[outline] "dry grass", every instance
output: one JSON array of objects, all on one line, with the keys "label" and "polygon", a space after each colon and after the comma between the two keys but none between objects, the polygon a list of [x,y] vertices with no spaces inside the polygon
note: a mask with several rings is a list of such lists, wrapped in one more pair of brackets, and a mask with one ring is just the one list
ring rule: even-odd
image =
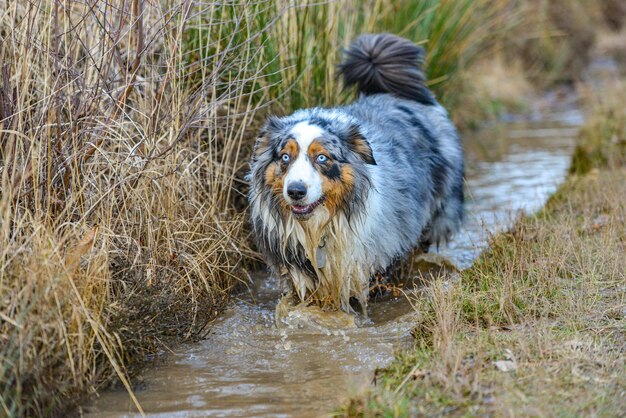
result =
[{"label": "dry grass", "polygon": [[526,74],[538,87],[543,88],[559,82],[572,82],[581,78],[582,72],[589,61],[591,51],[595,41],[595,34],[598,23],[599,6],[596,2],[560,0],[534,0],[519,3],[523,23],[509,33],[505,41],[510,46],[505,50],[508,59],[521,58]]},{"label": "dry grass", "polygon": [[[600,52],[606,56],[611,55],[621,61],[623,39],[607,28],[605,15],[620,7],[612,1],[599,2],[560,0],[541,0],[523,1],[511,0],[500,14],[505,19],[497,27],[505,30],[495,33],[487,44],[488,48],[474,64],[468,62],[455,78],[460,81],[463,103],[454,109],[455,122],[462,127],[473,127],[487,120],[495,120],[506,112],[518,112],[526,110],[528,103],[534,100],[546,90],[560,84],[575,84],[586,78],[588,65],[593,61],[593,55],[597,45],[607,52]],[[624,18],[618,13],[613,13],[615,23]]]},{"label": "dry grass", "polygon": [[[236,59],[256,53],[250,44],[230,44],[237,32],[225,33],[229,21],[221,20],[210,29],[224,49],[208,57],[204,67],[196,70],[198,83],[191,89],[186,83],[191,71],[184,66],[183,34],[190,18],[200,8],[185,2],[171,8],[152,7],[138,0],[127,2],[1,2],[0,15],[2,41],[0,91],[0,302],[1,328],[0,347],[1,415],[46,415],[68,406],[68,401],[117,375],[129,389],[127,367],[142,362],[146,356],[163,350],[166,338],[195,336],[220,309],[230,289],[237,283],[242,257],[251,255],[243,229],[244,215],[235,211],[235,174],[245,162],[240,151],[255,108],[246,89],[258,68],[238,67]],[[240,71],[227,80],[219,78],[232,69]]]},{"label": "dry grass", "polygon": [[[376,388],[370,393],[352,400],[341,413],[347,416],[483,416],[621,416],[626,398],[626,256],[626,171],[621,148],[612,148],[612,159],[596,160],[585,176],[572,175],[539,214],[519,219],[512,231],[493,237],[489,250],[457,279],[441,278],[429,289],[429,296],[415,301],[424,318],[415,330],[416,348],[399,355],[389,368],[378,373]],[[589,144],[605,149],[608,143],[602,139],[608,130],[620,140],[624,139],[624,108],[620,105],[607,114],[601,107],[583,131],[581,143],[594,153],[600,152]]]},{"label": "dry grass", "polygon": [[574,174],[585,174],[594,168],[607,167],[616,167],[626,164],[626,114],[623,97],[626,93],[626,82],[618,80],[609,80],[603,89],[611,89],[611,94],[596,94],[593,100],[596,111],[583,128],[580,135],[580,139],[574,154],[570,172]]},{"label": "dry grass", "polygon": [[462,129],[466,127],[474,127],[486,121],[495,121],[507,112],[520,113],[528,110],[529,103],[537,97],[538,90],[529,80],[519,57],[508,58],[499,50],[488,55],[463,72],[461,77],[464,81],[466,92],[464,96],[464,105],[455,110],[455,121]]}]

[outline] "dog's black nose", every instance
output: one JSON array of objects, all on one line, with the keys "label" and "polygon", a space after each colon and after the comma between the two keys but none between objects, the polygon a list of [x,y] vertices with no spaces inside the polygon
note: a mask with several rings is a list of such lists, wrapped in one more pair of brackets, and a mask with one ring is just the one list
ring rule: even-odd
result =
[{"label": "dog's black nose", "polygon": [[295,200],[299,200],[305,197],[307,191],[306,187],[304,183],[297,181],[299,182],[294,182],[292,183],[288,186],[287,191],[288,196]]}]

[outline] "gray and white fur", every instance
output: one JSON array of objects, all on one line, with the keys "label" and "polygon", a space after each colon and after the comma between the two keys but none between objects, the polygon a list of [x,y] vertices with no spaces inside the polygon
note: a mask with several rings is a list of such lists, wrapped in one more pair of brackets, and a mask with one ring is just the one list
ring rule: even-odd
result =
[{"label": "gray and white fur", "polygon": [[350,105],[332,108],[301,109],[286,117],[270,117],[257,139],[251,163],[251,187],[249,195],[252,222],[258,245],[275,274],[288,277],[299,299],[304,302],[312,301],[350,311],[350,298],[356,297],[365,308],[370,277],[378,271],[383,271],[395,260],[419,245],[424,248],[447,241],[460,227],[463,217],[463,151],[457,132],[446,112],[425,85],[425,77],[421,67],[424,53],[422,48],[405,39],[389,34],[367,34],[358,38],[346,52],[347,58],[339,67],[346,86],[356,85],[361,97]]}]

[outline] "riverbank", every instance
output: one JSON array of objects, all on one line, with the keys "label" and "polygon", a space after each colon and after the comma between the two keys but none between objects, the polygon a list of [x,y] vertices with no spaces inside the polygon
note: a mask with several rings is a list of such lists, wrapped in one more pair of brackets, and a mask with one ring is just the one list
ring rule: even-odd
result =
[{"label": "riverbank", "polygon": [[606,93],[612,99],[603,99],[581,132],[570,176],[540,213],[520,218],[509,232],[494,235],[489,248],[472,267],[460,273],[460,278],[441,277],[434,280],[427,297],[414,301],[421,318],[414,331],[415,348],[400,353],[390,366],[377,372],[372,392],[351,400],[338,415],[353,416],[465,416],[469,415],[526,416],[620,416],[626,397],[626,340],[626,262],[624,237],[626,233],[626,113],[623,106],[623,95]]}]

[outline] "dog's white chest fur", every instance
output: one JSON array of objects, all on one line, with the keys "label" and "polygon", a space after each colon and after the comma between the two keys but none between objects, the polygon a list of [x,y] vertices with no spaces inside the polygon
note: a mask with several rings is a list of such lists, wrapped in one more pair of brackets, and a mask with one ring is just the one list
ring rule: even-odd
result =
[{"label": "dog's white chest fur", "polygon": [[299,244],[304,248],[307,258],[313,265],[317,278],[313,278],[296,268],[288,268],[289,274],[294,283],[295,288],[301,300],[315,302],[336,309],[350,310],[349,297],[355,297],[364,308],[367,300],[369,278],[372,273],[369,261],[363,251],[362,246],[358,245],[358,238],[354,232],[354,226],[349,225],[344,214],[340,213],[331,218],[329,212],[325,207],[321,207],[309,220],[301,222],[293,218],[288,221],[288,232],[286,245],[295,245]]}]

